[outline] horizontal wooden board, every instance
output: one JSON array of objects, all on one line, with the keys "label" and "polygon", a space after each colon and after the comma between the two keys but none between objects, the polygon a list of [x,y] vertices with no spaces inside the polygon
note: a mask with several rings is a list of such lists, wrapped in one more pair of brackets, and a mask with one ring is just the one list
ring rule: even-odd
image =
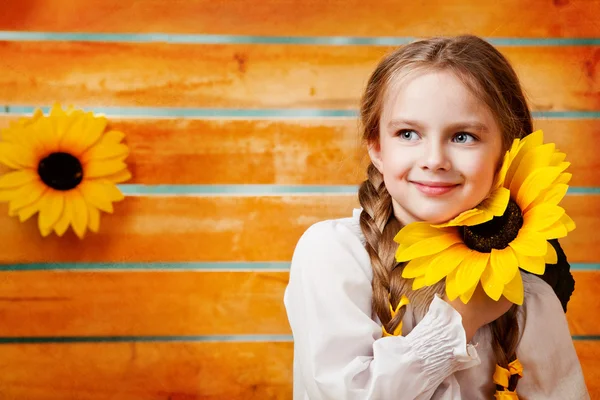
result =
[{"label": "horizontal wooden board", "polygon": [[[291,334],[283,302],[284,291],[288,281],[288,272],[134,272],[128,271],[108,272],[36,271],[32,272],[0,272],[0,337],[65,336],[175,336],[196,335]],[[600,280],[599,272],[575,272],[576,289],[570,301],[567,315],[572,335],[600,335],[600,321],[589,317],[589,310],[600,310],[600,296],[596,293]]]},{"label": "horizontal wooden board", "polygon": [[[209,0],[188,0],[175,3],[164,0],[146,0],[142,2],[121,2],[117,0],[7,0],[0,19],[0,30],[78,32],[169,32],[210,34],[307,36],[334,35],[367,36],[427,36],[439,34],[457,34],[468,32],[491,37],[596,37],[600,29],[594,16],[600,15],[600,2],[593,0],[548,1],[542,0],[528,1],[526,8],[521,0],[503,0],[491,3],[468,0],[445,2],[402,2],[387,0],[370,4],[357,0],[323,2],[311,0],[288,2],[269,0],[257,2],[250,7],[240,1],[213,2]],[[48,12],[59,9],[60,13]]]},{"label": "horizontal wooden board", "polygon": [[[124,132],[131,152],[127,161],[134,178],[129,183],[158,184],[313,184],[357,184],[364,179],[368,158],[360,140],[357,120],[352,118],[270,120],[202,119],[128,119],[110,118],[110,127]],[[597,155],[599,149],[597,139],[600,135],[600,119],[573,120],[539,119],[535,121],[536,128],[544,129],[546,142],[555,142],[560,150],[566,152],[572,164],[570,171],[573,175],[571,186],[600,186],[600,162]],[[7,127],[17,116],[0,116],[0,128]],[[7,170],[0,167],[0,173]]]},{"label": "horizontal wooden board", "polygon": [[[82,400],[161,400],[167,399],[178,400],[254,399],[258,400],[277,399],[292,399],[292,370],[293,350],[292,343],[128,343],[110,344],[95,344],[17,345],[3,345],[0,362],[3,372],[0,376],[0,387],[6,399],[53,400],[75,399]],[[580,358],[591,399],[600,397],[600,368],[597,361],[600,357],[600,341],[576,341],[575,346]]]},{"label": "horizontal wooden board", "polygon": [[[378,61],[390,48],[369,46],[204,45],[148,43],[13,42],[0,42],[0,104],[46,105],[58,101],[79,106],[123,106],[239,108],[302,108],[355,109],[368,78]],[[534,110],[596,110],[600,108],[600,79],[596,79],[596,62],[600,49],[594,46],[548,47],[524,47],[501,47],[521,77]]]},{"label": "horizontal wooden board", "polygon": [[[15,217],[8,217],[6,204],[0,205],[0,263],[63,261],[289,261],[299,237],[312,224],[320,220],[350,216],[352,208],[359,205],[355,195],[322,195],[318,196],[202,197],[130,197],[116,204],[116,213],[102,217],[100,232],[96,234],[90,233],[82,243],[70,230],[62,239],[52,235],[43,239],[37,230],[37,222],[33,218],[22,225]],[[563,204],[578,226],[572,233],[561,242],[571,262],[597,262],[600,258],[600,246],[596,232],[600,222],[600,195],[574,195],[566,197]]]},{"label": "horizontal wooden board", "polygon": [[81,400],[187,400],[248,399],[259,400],[292,398],[292,343],[105,343],[98,344],[16,345],[1,346],[2,355],[0,366],[4,372],[0,377],[0,389],[3,399],[54,400],[76,399]]}]

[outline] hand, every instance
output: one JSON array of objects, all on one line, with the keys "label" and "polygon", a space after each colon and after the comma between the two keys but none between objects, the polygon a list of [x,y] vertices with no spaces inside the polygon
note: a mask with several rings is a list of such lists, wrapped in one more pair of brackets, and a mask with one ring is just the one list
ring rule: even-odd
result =
[{"label": "hand", "polygon": [[467,336],[467,343],[471,341],[478,329],[483,326],[494,321],[506,313],[514,305],[503,296],[497,301],[490,298],[485,292],[479,283],[472,297],[466,305],[458,298],[453,301],[449,300],[445,293],[443,299],[461,314],[463,326]]}]

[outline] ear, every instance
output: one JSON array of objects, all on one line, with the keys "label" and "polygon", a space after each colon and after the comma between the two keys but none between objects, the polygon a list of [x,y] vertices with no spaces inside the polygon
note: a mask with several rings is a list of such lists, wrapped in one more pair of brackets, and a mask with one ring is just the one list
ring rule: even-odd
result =
[{"label": "ear", "polygon": [[383,176],[383,164],[381,156],[381,148],[380,144],[378,140],[377,140],[368,144],[368,153],[372,163]]}]

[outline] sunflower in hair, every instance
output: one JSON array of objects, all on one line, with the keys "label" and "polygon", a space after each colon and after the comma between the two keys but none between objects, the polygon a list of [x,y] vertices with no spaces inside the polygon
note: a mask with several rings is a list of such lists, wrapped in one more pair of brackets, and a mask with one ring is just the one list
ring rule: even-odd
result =
[{"label": "sunflower in hair", "polygon": [[510,302],[521,305],[523,301],[523,285],[518,268],[539,275],[545,273],[545,264],[556,264],[558,255],[548,240],[562,238],[575,228],[575,224],[559,204],[567,192],[571,174],[565,171],[571,163],[564,162],[566,155],[558,151],[553,143],[543,144],[543,132],[539,130],[522,139],[516,139],[505,156],[490,195],[476,208],[465,211],[449,222],[434,225],[424,222],[411,223],[400,230],[394,239],[399,245],[396,254],[397,262],[408,262],[403,271],[403,278],[414,278],[413,290],[434,284],[446,277],[446,292],[450,300],[460,298],[465,304],[469,301],[479,282],[489,297],[497,301],[503,294]]},{"label": "sunflower in hair", "polygon": [[87,229],[97,232],[99,228],[100,211],[112,213],[113,209],[112,203],[124,199],[116,184],[130,179],[131,175],[124,161],[130,150],[122,142],[125,134],[112,130],[106,132],[107,121],[104,117],[96,116],[91,112],[73,109],[64,110],[56,104],[47,116],[37,109],[31,118],[22,118],[1,131],[0,142],[0,163],[12,170],[0,176],[0,201],[8,202],[10,216],[18,216],[22,223],[38,212],[38,226],[42,235],[47,237],[52,231],[61,237],[70,226],[79,237],[83,238]]}]

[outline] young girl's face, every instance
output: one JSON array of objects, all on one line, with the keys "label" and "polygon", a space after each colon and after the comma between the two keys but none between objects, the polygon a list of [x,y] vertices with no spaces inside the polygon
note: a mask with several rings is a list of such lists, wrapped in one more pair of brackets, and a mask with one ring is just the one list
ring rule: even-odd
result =
[{"label": "young girl's face", "polygon": [[501,131],[488,107],[474,96],[464,84],[449,70],[423,73],[407,79],[400,85],[393,85],[385,98],[380,123],[380,141],[371,145],[369,151],[373,163],[383,175],[386,187],[392,198],[395,216],[404,224],[416,221],[426,221],[437,223],[448,221],[462,212],[477,206],[490,192],[502,152],[502,142]]}]

